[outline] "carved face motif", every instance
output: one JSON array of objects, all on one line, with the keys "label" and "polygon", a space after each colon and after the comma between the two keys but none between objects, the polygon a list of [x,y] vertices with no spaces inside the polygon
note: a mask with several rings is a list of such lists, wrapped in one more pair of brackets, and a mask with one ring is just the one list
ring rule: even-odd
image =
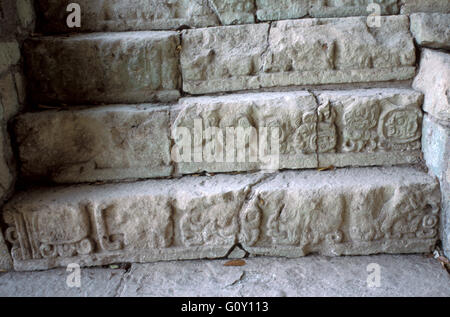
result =
[{"label": "carved face motif", "polygon": [[354,105],[349,111],[345,113],[344,118],[345,123],[347,127],[352,129],[359,130],[363,130],[370,129],[376,126],[378,121],[379,115],[379,109],[377,105]]},{"label": "carved face motif", "polygon": [[319,123],[318,144],[318,149],[320,153],[323,153],[328,152],[336,148],[337,142],[337,137],[336,128],[334,124],[328,123],[321,123],[320,125]]}]

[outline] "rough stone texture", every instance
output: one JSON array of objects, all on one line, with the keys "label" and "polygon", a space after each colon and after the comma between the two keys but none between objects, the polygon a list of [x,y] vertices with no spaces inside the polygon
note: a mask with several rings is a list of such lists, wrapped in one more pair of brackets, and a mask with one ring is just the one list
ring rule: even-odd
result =
[{"label": "rough stone texture", "polygon": [[450,122],[450,54],[445,53],[428,49],[423,49],[421,59],[419,72],[414,81],[413,85],[414,89],[425,93],[424,110],[439,120]]},{"label": "rough stone texture", "polygon": [[401,14],[409,14],[417,12],[431,12],[450,13],[450,1],[446,0],[401,0]]},{"label": "rough stone texture", "polygon": [[319,167],[337,166],[339,167],[350,166],[393,165],[420,162],[421,156],[422,114],[421,107],[423,103],[423,95],[412,90],[402,89],[370,89],[371,90],[332,91],[316,92],[320,104],[319,117]]},{"label": "rough stone texture", "polygon": [[[208,149],[203,146],[203,159],[199,162],[195,160],[194,152],[189,162],[180,162],[177,166],[177,171],[180,175],[205,171],[213,172],[248,171],[266,169],[285,169],[314,168],[318,166],[316,151],[316,112],[317,106],[314,96],[307,92],[290,92],[286,93],[260,93],[231,95],[220,97],[185,98],[180,101],[179,109],[173,112],[172,138],[176,140],[176,132],[179,127],[188,128],[193,136],[196,119],[200,121],[204,130],[211,127],[218,128],[223,135],[222,142],[211,142],[215,144],[216,152],[219,159],[213,162],[207,157]],[[226,128],[234,128],[233,141],[228,140]],[[253,144],[257,146],[256,155],[253,160],[249,154]],[[274,134],[273,128],[277,128],[279,137],[278,144],[272,141]],[[248,142],[247,137],[251,140],[250,135],[252,129],[256,134],[256,142]],[[278,162],[272,161],[276,166],[270,166],[270,154],[276,155]],[[243,160],[239,159],[239,151],[247,153]],[[266,145],[267,150],[262,157],[259,152]],[[249,132],[245,136],[243,133],[239,134],[238,128]],[[267,136],[262,134],[264,128],[267,128]],[[183,142],[177,142],[181,147]],[[202,136],[206,138],[206,131]],[[228,150],[229,146],[235,150]]]},{"label": "rough stone texture", "polygon": [[267,0],[256,0],[257,12],[257,19],[261,21],[268,21],[290,19],[296,19],[301,18],[308,15],[310,4],[310,0],[281,0],[277,1]]},{"label": "rough stone texture", "polygon": [[12,272],[0,275],[0,296],[5,297],[11,297],[13,296],[22,297],[111,297],[116,296],[125,273],[124,269],[110,269],[92,268],[81,271],[81,288],[71,288],[66,284],[67,279],[71,273],[63,269],[41,272]]},{"label": "rough stone texture", "polygon": [[440,122],[427,114],[424,119],[422,146],[425,160],[428,167],[433,175],[437,176],[441,184],[442,199],[441,224],[441,229],[443,248],[447,256],[450,256],[450,124],[448,123]]},{"label": "rough stone texture", "polygon": [[7,72],[6,74],[0,77],[0,102],[3,107],[4,117],[5,120],[8,121],[18,113],[21,109],[21,105],[20,105],[18,93],[16,88],[15,77],[11,72]]},{"label": "rough stone texture", "polygon": [[162,260],[214,258],[224,257],[238,242],[253,255],[264,255],[298,257],[314,252],[333,256],[382,253],[413,253],[428,252],[433,249],[438,237],[440,192],[437,180],[413,168],[369,168],[332,171],[320,173],[316,171],[279,173],[272,176],[266,174],[240,175],[219,175],[211,177],[185,177],[178,180],[162,180],[125,184],[39,189],[19,194],[5,206],[4,220],[8,227],[4,235],[11,245],[15,270],[40,270],[76,263],[85,266],[123,262],[148,262]]},{"label": "rough stone texture", "polygon": [[96,103],[133,103],[176,100],[179,96],[179,65],[177,47],[179,43],[179,35],[175,32],[123,32],[121,33],[96,33],[85,35],[75,35],[67,37],[49,37],[35,38],[27,41],[24,51],[26,55],[28,73],[33,101],[37,103],[56,103],[61,102],[71,104]]},{"label": "rough stone texture", "polygon": [[334,1],[311,0],[310,16],[319,18],[322,17],[335,17],[358,16],[364,16],[375,12],[373,10],[369,10],[369,3],[377,3],[380,7],[380,14],[385,15],[394,15],[399,13],[398,0],[369,0],[347,1],[340,1],[342,0]]},{"label": "rough stone texture", "polygon": [[450,14],[443,14],[437,13],[431,14],[420,13],[410,15],[411,25],[411,31],[413,34],[417,43],[421,46],[435,48],[450,49]]},{"label": "rough stone texture", "polygon": [[381,17],[383,26],[371,29],[367,27],[365,18],[319,19],[290,20],[273,23],[271,28],[266,24],[236,26],[191,30],[184,31],[182,38],[181,65],[184,91],[193,94],[199,94],[283,86],[368,82],[411,79],[415,74],[415,50],[413,41],[409,31],[409,19],[404,16]]},{"label": "rough stone texture", "polygon": [[13,269],[13,264],[11,256],[7,247],[4,240],[3,234],[0,231],[0,271],[9,271]]},{"label": "rough stone texture", "polygon": [[2,73],[7,70],[8,70],[10,66],[18,63],[20,59],[20,51],[19,47],[18,42],[14,41],[8,41],[6,42],[0,42],[0,73]]},{"label": "rough stone texture", "polygon": [[[66,281],[69,273],[62,269],[40,272],[13,272],[0,275],[0,296],[5,297],[13,296],[20,297],[66,297],[70,296],[89,297],[114,296],[121,297],[198,297],[202,296],[213,297],[311,297],[334,296],[339,297],[348,296],[379,297],[450,297],[449,287],[450,277],[437,261],[423,255],[379,255],[375,256],[333,258],[314,256],[297,259],[269,258],[258,258],[246,259],[246,265],[242,267],[224,267],[225,260],[181,261],[146,264],[133,264],[130,271],[126,273],[123,269],[82,269],[81,274],[81,288],[68,288]],[[367,283],[368,275],[367,266],[373,263],[379,264],[381,271],[380,288],[370,288]]]},{"label": "rough stone texture", "polygon": [[254,0],[209,0],[212,7],[219,17],[220,21],[223,25],[242,24],[249,24],[255,22],[255,18],[254,14],[255,10]]},{"label": "rough stone texture", "polygon": [[66,20],[69,13],[66,10],[67,6],[74,1],[68,0],[38,0],[38,5],[41,23],[40,28],[43,32],[50,33],[79,32],[102,32],[150,30],[163,30],[176,29],[182,26],[199,27],[204,27],[218,25],[218,19],[208,4],[208,0],[98,0],[94,1],[90,0],[78,0],[77,2],[81,8],[81,28],[71,28],[67,27]]},{"label": "rough stone texture", "polygon": [[170,176],[172,169],[170,161],[169,111],[167,106],[143,105],[136,106],[123,106],[99,107],[74,111],[50,111],[35,113],[29,113],[19,116],[15,127],[23,176],[32,179],[48,179],[63,183],[90,182],[102,180],[116,180]]}]

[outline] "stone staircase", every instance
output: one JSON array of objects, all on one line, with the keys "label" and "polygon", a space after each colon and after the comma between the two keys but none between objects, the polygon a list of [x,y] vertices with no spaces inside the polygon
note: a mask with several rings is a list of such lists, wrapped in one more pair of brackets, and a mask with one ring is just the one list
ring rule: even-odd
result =
[{"label": "stone staircase", "polygon": [[[367,7],[370,1],[284,1],[148,0],[122,1],[79,0],[82,11],[81,28],[66,28],[67,5],[72,1],[38,0],[38,33],[25,42],[23,50],[28,88],[29,111],[17,116],[12,127],[20,168],[21,189],[4,207],[5,234],[16,270],[42,270],[77,263],[85,267],[123,262],[147,262],[169,260],[259,256],[299,257],[314,253],[332,256],[432,252],[440,238],[441,182],[426,171],[422,151],[423,93],[411,88],[420,58],[406,12],[415,1],[376,1],[380,6],[379,26],[368,26]],[[427,43],[427,34],[422,34],[421,43]]]}]

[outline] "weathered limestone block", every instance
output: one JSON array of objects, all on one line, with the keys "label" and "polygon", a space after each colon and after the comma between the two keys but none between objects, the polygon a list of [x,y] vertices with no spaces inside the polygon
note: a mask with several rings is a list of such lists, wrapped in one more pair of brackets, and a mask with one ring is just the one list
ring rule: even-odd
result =
[{"label": "weathered limestone block", "polygon": [[413,85],[414,89],[423,92],[425,95],[424,110],[439,120],[450,122],[450,54],[445,53],[428,49],[423,49],[420,65],[420,70],[414,81]]},{"label": "weathered limestone block", "polygon": [[125,32],[120,33],[96,33],[85,35],[77,35],[66,37],[44,37],[27,40],[24,52],[26,56],[28,73],[33,100],[37,103],[53,103],[62,102],[70,104],[99,103],[133,103],[176,100],[179,96],[179,83],[180,79],[177,47],[179,43],[179,35],[175,32]]},{"label": "weathered limestone block", "polygon": [[444,251],[448,257],[450,254],[450,123],[438,120],[427,114],[424,119],[423,129],[422,146],[425,160],[430,172],[440,180],[442,196],[441,227],[441,239]]},{"label": "weathered limestone block", "polygon": [[18,63],[20,59],[20,49],[18,43],[15,41],[10,41],[6,42],[0,42],[0,73],[2,73],[7,70],[9,69],[9,67]]},{"label": "weathered limestone block", "polygon": [[418,44],[426,47],[437,48],[450,49],[450,14],[430,13],[432,14],[421,13],[410,15],[411,25],[411,30]]},{"label": "weathered limestone block", "polygon": [[412,90],[388,89],[369,89],[371,90],[348,91],[333,91],[317,92],[320,107],[319,114],[319,163],[321,167],[336,166],[340,167],[349,166],[392,165],[420,162],[421,152],[422,113],[421,108],[423,101],[423,95]]},{"label": "weathered limestone block", "polygon": [[68,14],[66,7],[74,1],[68,0],[39,0],[38,3],[41,25],[41,30],[46,33],[60,33],[77,31],[86,32],[103,32],[153,30],[165,30],[176,29],[182,26],[199,27],[204,27],[218,25],[218,19],[208,5],[208,0],[98,0],[94,1],[90,0],[78,0],[81,10],[81,28],[69,28],[66,22]]},{"label": "weathered limestone block", "polygon": [[182,39],[181,65],[184,91],[193,94],[200,94],[261,88],[298,85],[333,84],[411,79],[415,74],[415,47],[409,31],[409,19],[404,16],[381,17],[381,28],[367,28],[365,18],[318,19],[288,20],[274,23],[270,29],[268,24],[261,24],[191,30],[184,31]]},{"label": "weathered limestone block", "polygon": [[389,253],[431,252],[438,238],[440,193],[438,184],[433,178],[410,168],[365,168],[363,169],[343,169],[332,172],[318,173],[314,171],[282,173],[255,188],[250,199],[240,215],[241,223],[240,241],[245,249],[252,254],[297,257],[313,252],[335,256],[341,255],[367,254],[384,252]]},{"label": "weathered limestone block", "polygon": [[[394,15],[399,13],[399,9],[397,0],[331,0],[333,1],[325,0],[311,0],[311,8],[309,12],[310,16],[319,18],[334,17],[363,16],[378,12],[374,10],[375,8],[380,10],[380,15]],[[373,3],[380,7],[368,6]]]},{"label": "weathered limestone block", "polygon": [[[188,156],[179,156],[177,167],[177,173],[184,174],[203,172],[222,172],[289,169],[314,168],[318,166],[316,151],[317,132],[316,128],[317,116],[316,112],[317,106],[314,96],[307,92],[286,92],[282,93],[261,93],[230,95],[219,97],[203,97],[182,99],[178,108],[172,112],[172,138],[176,140],[175,145],[182,150],[184,139],[189,147]],[[195,150],[195,140],[196,122],[200,132],[197,138],[200,151]],[[199,159],[196,159],[196,153],[200,153]],[[205,145],[200,141],[206,138]]]},{"label": "weathered limestone block", "polygon": [[446,0],[401,0],[401,14],[409,14],[417,12],[425,12],[432,13],[430,12],[446,13],[450,13],[450,1]]},{"label": "weathered limestone block", "polygon": [[112,185],[71,187],[39,190],[19,195],[5,207],[4,218],[9,227],[6,231],[6,239],[13,244],[12,253],[16,270],[28,270],[45,269],[76,263],[85,266],[98,265],[121,262],[148,262],[162,260],[210,258],[224,257],[237,242],[239,227],[239,212],[250,189],[250,185],[257,182],[260,177],[256,175],[244,176],[226,176],[220,175],[213,178],[186,177],[178,180],[164,180]]},{"label": "weathered limestone block", "polygon": [[169,113],[168,107],[158,107],[146,104],[138,106],[120,106],[102,107],[73,111],[48,111],[36,113],[28,113],[18,117],[15,127],[16,135],[23,176],[32,179],[38,178],[47,179],[60,183],[71,183],[129,179],[169,176],[172,169],[170,163]]},{"label": "weathered limestone block", "polygon": [[258,20],[263,21],[269,21],[289,19],[296,19],[301,18],[308,15],[310,4],[310,0],[281,0],[277,1],[269,0],[256,0],[257,12],[256,12]]},{"label": "weathered limestone block", "polygon": [[254,0],[209,0],[212,7],[219,17],[220,21],[223,25],[244,24],[249,24],[255,22],[255,14],[254,16],[255,9]]},{"label": "weathered limestone block", "polygon": [[212,258],[223,257],[239,243],[252,254],[297,257],[313,252],[334,256],[346,254],[351,255],[379,253],[415,253],[431,251],[438,239],[440,193],[437,180],[412,168],[372,168],[368,169],[351,169],[320,173],[316,171],[280,173],[273,177],[258,175],[218,175],[211,177],[187,177],[177,180],[164,180],[122,184],[73,186],[63,188],[39,189],[18,194],[5,208],[3,216],[7,227],[5,237],[12,245],[12,253],[15,270],[29,270],[46,269],[78,262],[81,266],[101,265],[120,262],[148,262],[164,260]]},{"label": "weathered limestone block", "polygon": [[15,174],[14,167],[12,161],[13,156],[10,144],[9,136],[7,132],[7,127],[2,104],[0,102],[0,205],[10,195],[13,188],[15,178]]}]

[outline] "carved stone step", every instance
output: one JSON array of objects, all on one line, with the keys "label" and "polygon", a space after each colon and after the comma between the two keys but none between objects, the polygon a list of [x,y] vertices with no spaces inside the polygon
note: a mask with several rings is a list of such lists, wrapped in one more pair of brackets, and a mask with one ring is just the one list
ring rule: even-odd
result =
[{"label": "carved stone step", "polygon": [[412,79],[415,74],[416,55],[413,40],[409,30],[409,21],[407,16],[389,16],[380,18],[380,27],[368,27],[366,18],[360,17],[333,19],[312,19],[280,21],[270,25],[265,23],[249,25],[208,28],[182,31],[181,63],[184,91],[193,94],[202,94],[283,86],[333,84],[371,82]]},{"label": "carved stone step", "polygon": [[70,104],[97,103],[133,103],[177,100],[180,94],[179,89],[180,80],[178,51],[179,36],[176,32],[132,32],[128,33],[99,33],[84,35],[76,35],[65,37],[44,37],[28,40],[25,44],[24,52],[27,63],[28,76],[31,89],[31,97],[35,103],[51,103],[60,102]]},{"label": "carved stone step", "polygon": [[203,27],[236,24],[246,24],[261,21],[292,19],[302,18],[306,16],[317,17],[331,17],[364,16],[374,12],[379,8],[380,14],[385,15],[399,14],[398,0],[380,0],[376,1],[379,7],[368,6],[373,0],[343,1],[303,0],[178,0],[79,0],[75,3],[80,5],[81,16],[80,27],[70,27],[67,23],[67,18],[73,22],[73,10],[68,12],[67,6],[74,1],[68,0],[39,0],[37,2],[40,31],[47,33],[115,31],[158,30],[176,29],[182,27]]},{"label": "carved stone step", "polygon": [[11,252],[16,270],[40,270],[77,263],[83,266],[100,265],[121,262],[146,262],[177,259],[223,258],[238,243],[252,255],[267,255],[293,257],[303,256],[313,252],[332,256],[386,253],[416,253],[432,251],[438,236],[440,192],[437,181],[425,173],[410,167],[343,169],[318,173],[317,171],[285,172],[276,174],[218,175],[211,177],[186,177],[176,180],[157,180],[134,183],[91,185],[37,189],[18,194],[5,206],[3,216],[7,226],[5,237],[12,246]]},{"label": "carved stone step", "polygon": [[46,179],[60,183],[71,183],[151,178],[207,172],[211,173],[264,170],[271,172],[280,169],[300,169],[336,166],[373,166],[418,163],[421,157],[422,94],[408,89],[371,89],[367,90],[241,94],[213,97],[184,98],[175,106],[158,106],[147,104],[132,106],[110,106],[64,111],[58,110],[24,114],[18,117],[15,128],[23,176],[29,179]]}]

